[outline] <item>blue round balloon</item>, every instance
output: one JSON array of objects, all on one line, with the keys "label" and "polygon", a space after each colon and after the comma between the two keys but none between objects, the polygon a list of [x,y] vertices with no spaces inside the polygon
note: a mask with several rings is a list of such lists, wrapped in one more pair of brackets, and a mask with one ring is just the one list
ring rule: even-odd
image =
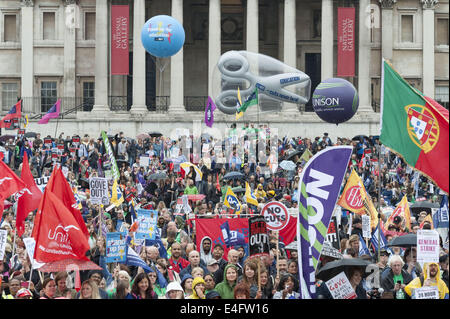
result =
[{"label": "blue round balloon", "polygon": [[345,122],[352,118],[358,109],[359,103],[358,93],[353,85],[347,80],[340,78],[331,78],[323,81],[317,86],[313,93],[312,102],[314,110],[319,117],[326,122],[338,124]]},{"label": "blue round balloon", "polygon": [[154,56],[162,58],[171,56],[177,53],[182,47],[185,40],[185,32],[183,27],[177,20],[170,16],[164,15],[159,15],[153,17],[146,22],[143,27],[141,33],[141,40],[143,45],[147,52]]}]

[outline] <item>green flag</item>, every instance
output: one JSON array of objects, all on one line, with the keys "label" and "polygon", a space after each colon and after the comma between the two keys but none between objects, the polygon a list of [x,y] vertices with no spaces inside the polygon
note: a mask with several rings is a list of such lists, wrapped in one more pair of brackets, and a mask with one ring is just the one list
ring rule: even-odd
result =
[{"label": "green flag", "polygon": [[111,162],[111,168],[113,179],[119,179],[120,177],[120,173],[114,155],[112,148],[109,142],[109,140],[105,132],[103,131],[101,132],[106,151],[108,155]]},{"label": "green flag", "polygon": [[256,87],[253,93],[249,96],[243,104],[238,107],[236,114],[236,120],[237,120],[244,115],[243,114],[247,109],[250,106],[259,104],[258,103],[258,92]]},{"label": "green flag", "polygon": [[298,161],[304,161],[305,163],[309,161],[309,160],[313,155],[311,151],[310,151],[307,147],[301,156]]}]

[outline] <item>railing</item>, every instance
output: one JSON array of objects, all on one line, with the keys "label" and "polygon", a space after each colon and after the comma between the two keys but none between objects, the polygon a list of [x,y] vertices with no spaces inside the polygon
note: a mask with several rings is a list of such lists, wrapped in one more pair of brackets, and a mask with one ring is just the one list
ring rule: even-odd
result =
[{"label": "railing", "polygon": [[184,99],[184,103],[186,111],[204,111],[208,97],[209,96],[185,96]]},{"label": "railing", "polygon": [[158,113],[164,113],[168,112],[168,110],[170,102],[170,96],[156,96],[155,99],[154,107],[148,106],[149,111],[155,111]]},{"label": "railing", "polygon": [[113,111],[129,111],[131,108],[132,102],[132,98],[127,96],[109,96],[109,102],[110,110]]},{"label": "railing", "polygon": [[[31,114],[30,118],[38,118],[41,114],[45,114],[53,105],[60,98],[61,102],[60,114],[64,114],[65,112],[70,110],[77,109],[77,110],[82,106],[83,111],[90,111],[94,103],[94,99],[88,99],[81,97],[23,97],[22,100],[22,113],[27,114]],[[66,114],[74,113],[72,111]]]}]

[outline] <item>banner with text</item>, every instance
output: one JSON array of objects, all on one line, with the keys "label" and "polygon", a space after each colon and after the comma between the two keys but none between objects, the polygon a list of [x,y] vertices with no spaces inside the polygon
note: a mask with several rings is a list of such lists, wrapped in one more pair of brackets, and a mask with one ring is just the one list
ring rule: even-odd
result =
[{"label": "banner with text", "polygon": [[355,8],[347,7],[339,7],[337,15],[338,31],[338,39],[337,62],[337,77],[351,77],[355,76]]},{"label": "banner with text", "polygon": [[111,8],[111,75],[129,75],[129,40],[128,42],[129,34],[129,5],[112,5]]}]

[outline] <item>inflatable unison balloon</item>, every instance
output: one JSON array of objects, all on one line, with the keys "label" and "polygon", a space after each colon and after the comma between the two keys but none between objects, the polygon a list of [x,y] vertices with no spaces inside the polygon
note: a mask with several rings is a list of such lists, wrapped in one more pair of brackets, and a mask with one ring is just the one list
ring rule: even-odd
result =
[{"label": "inflatable unison balloon", "polygon": [[355,88],[351,83],[344,79],[338,78],[331,78],[323,81],[317,86],[313,93],[312,102],[314,110],[321,119],[327,122],[337,124],[345,122],[352,118],[359,106],[359,100],[357,92]]},{"label": "inflatable unison balloon", "polygon": [[141,40],[143,45],[147,52],[156,57],[163,58],[172,56],[178,52],[183,46],[185,39],[185,32],[183,27],[177,20],[170,16],[164,15],[159,15],[153,17],[146,22],[143,27],[141,33]]},{"label": "inflatable unison balloon", "polygon": [[213,72],[213,84],[212,93],[216,106],[223,112],[227,114],[235,114],[238,101],[238,89],[239,87],[242,103],[258,88],[258,103],[261,111],[268,111],[279,112],[284,102],[298,104],[305,104],[309,101],[311,88],[311,82],[308,75],[273,58],[265,55],[246,51],[228,51],[221,56]]}]

